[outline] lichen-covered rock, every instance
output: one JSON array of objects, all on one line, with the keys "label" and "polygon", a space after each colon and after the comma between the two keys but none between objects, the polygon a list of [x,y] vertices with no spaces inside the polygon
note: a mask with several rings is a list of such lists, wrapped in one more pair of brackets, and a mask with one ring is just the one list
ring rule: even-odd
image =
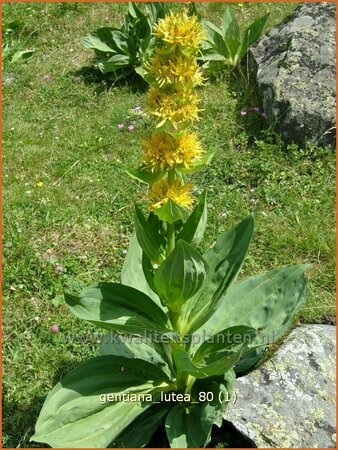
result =
[{"label": "lichen-covered rock", "polygon": [[336,327],[328,325],[303,325],[294,329],[272,358],[258,368],[247,375],[236,380],[235,391],[237,395],[237,401],[234,405],[230,405],[225,419],[229,421],[259,448],[336,448],[336,440],[335,417],[336,413],[335,400],[335,347]]},{"label": "lichen-covered rock", "polygon": [[335,59],[336,50],[335,39],[336,23],[335,19],[336,7],[335,3],[321,2],[310,2],[298,7],[282,24],[272,29],[255,46],[250,49],[249,54],[263,107],[267,114],[269,121],[283,137],[286,142],[294,142],[302,145],[306,142],[335,146],[335,126],[336,122],[335,109],[335,81],[336,77],[335,68],[336,64]]}]

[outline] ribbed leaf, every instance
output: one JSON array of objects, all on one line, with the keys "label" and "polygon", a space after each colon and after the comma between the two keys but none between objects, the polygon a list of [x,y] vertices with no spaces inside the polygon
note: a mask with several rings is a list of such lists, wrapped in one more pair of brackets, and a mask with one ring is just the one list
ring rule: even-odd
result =
[{"label": "ribbed leaf", "polygon": [[168,325],[168,320],[162,309],[158,306],[147,296],[143,293],[130,287],[115,283],[98,283],[98,284],[86,289],[79,294],[79,296],[65,295],[66,302],[72,313],[79,318],[87,321],[107,330],[115,330],[144,336],[153,331],[157,331],[163,333],[169,332]]},{"label": "ribbed leaf", "polygon": [[233,368],[233,367],[239,360],[244,351],[248,349],[253,339],[257,336],[257,332],[253,328],[242,326],[232,327],[217,334],[211,337],[210,340],[203,343],[193,357],[191,358],[187,352],[181,349],[177,349],[173,351],[173,357],[176,368],[178,372],[187,373],[199,379],[222,374]]},{"label": "ribbed leaf", "polygon": [[99,66],[102,72],[105,73],[110,72],[114,72],[120,69],[125,68],[131,65],[132,63],[130,56],[122,54],[116,54],[112,56],[111,56],[108,60],[104,62],[104,64]]},{"label": "ribbed leaf", "polygon": [[152,223],[147,222],[139,208],[136,205],[135,210],[135,229],[137,238],[140,245],[143,250],[151,260],[156,263],[160,263],[164,258],[164,243],[163,239],[156,228],[154,227]]},{"label": "ribbed leaf", "polygon": [[191,392],[192,401],[201,401],[201,393],[213,393],[213,399],[209,401],[204,401],[202,405],[202,413],[201,415],[202,419],[221,427],[224,415],[232,398],[234,382],[236,378],[236,373],[232,370],[230,370],[225,373],[217,377],[211,377],[204,379],[197,379],[193,385]]},{"label": "ribbed leaf", "polygon": [[199,348],[193,357],[193,362],[199,366],[197,367],[206,367],[207,373],[216,375],[223,373],[232,368],[234,364],[238,362],[241,356],[252,344],[258,332],[254,329],[246,326],[234,326],[224,330],[211,337],[209,341],[205,341]]},{"label": "ribbed leaf", "polygon": [[[156,172],[154,173],[150,171],[144,166],[140,166],[140,167],[136,169],[132,168],[128,169],[126,173],[133,178],[146,184],[151,184],[153,183],[162,177],[163,177],[164,173],[162,172]],[[139,68],[138,68],[134,70],[138,73],[139,73]]]},{"label": "ribbed leaf", "polygon": [[198,294],[192,298],[183,306],[181,314],[181,323],[184,330],[192,332],[199,328],[212,314],[216,308],[219,300],[222,295],[228,288],[235,279],[242,265],[252,238],[254,224],[252,216],[249,216],[235,227],[227,231],[219,236],[214,246],[205,252],[204,257],[209,267],[208,273],[201,290]]},{"label": "ribbed leaf", "polygon": [[152,436],[171,407],[171,404],[155,404],[144,412],[127,428],[118,436],[114,442],[114,447],[123,448],[141,448],[148,444]]},{"label": "ribbed leaf", "polygon": [[102,355],[109,355],[122,356],[131,359],[141,359],[149,362],[160,368],[170,379],[173,375],[167,363],[164,358],[165,353],[160,344],[153,343],[150,339],[146,339],[132,336],[120,336],[115,333],[108,333],[102,337],[100,345],[100,351]]},{"label": "ribbed leaf", "polygon": [[88,49],[92,49],[96,51],[107,53],[115,53],[117,50],[112,35],[112,28],[106,27],[98,29],[89,35],[81,38],[81,42],[84,47]]},{"label": "ribbed leaf", "polygon": [[154,284],[159,295],[163,301],[170,310],[178,312],[184,302],[195,294],[200,288],[206,276],[208,266],[201,255],[190,245],[183,241],[178,241],[174,250],[161,265],[156,271],[154,277]]},{"label": "ribbed leaf", "polygon": [[123,264],[121,275],[121,283],[127,286],[132,287],[142,292],[152,299],[158,305],[161,307],[161,302],[159,298],[151,288],[148,283],[143,271],[143,257],[142,259],[143,252],[134,233],[131,237],[127,254]]},{"label": "ribbed leaf", "polygon": [[[179,171],[185,174],[187,174],[192,173],[201,168],[207,165],[209,165],[218,149],[211,148],[210,150],[202,154],[201,158],[200,158],[193,164],[188,168],[181,167],[180,166]],[[208,55],[205,59],[214,58],[221,58],[214,53],[213,56]]]},{"label": "ribbed leaf", "polygon": [[186,210],[181,206],[176,203],[170,199],[164,204],[164,205],[154,210],[154,214],[156,214],[159,218],[161,220],[170,224],[174,223],[175,222],[184,218],[186,214]]},{"label": "ribbed leaf", "polygon": [[101,356],[89,360],[80,365],[55,386],[48,396],[42,408],[36,426],[35,433],[31,440],[46,443],[55,448],[105,448],[139,415],[152,405],[152,402],[137,402],[119,401],[103,403],[105,394],[113,394],[134,393],[139,394],[153,393],[153,401],[157,400],[160,390],[168,388],[168,384],[165,374],[155,366],[144,361],[112,356]]},{"label": "ribbed leaf", "polygon": [[243,57],[247,52],[250,46],[251,46],[258,40],[262,33],[265,25],[269,16],[269,14],[261,17],[252,23],[245,32],[241,40],[241,47],[239,51],[239,58]]},{"label": "ribbed leaf", "polygon": [[235,17],[231,9],[232,8],[227,7],[226,13],[229,17],[229,21],[227,31],[223,36],[230,54],[233,59],[239,54],[239,50],[241,42],[239,26]]},{"label": "ribbed leaf", "polygon": [[181,349],[174,349],[172,353],[173,360],[175,364],[176,370],[179,373],[187,373],[198,379],[206,378],[209,376],[207,372],[201,368],[196,365],[192,360],[189,354],[185,350]]},{"label": "ribbed leaf", "polygon": [[209,21],[205,21],[205,26],[207,30],[209,35],[208,39],[214,50],[215,50],[225,58],[229,58],[229,50],[228,48],[221,29],[220,29]]},{"label": "ribbed leaf", "polygon": [[207,223],[207,212],[206,191],[204,191],[201,196],[199,202],[192,213],[191,213],[177,237],[177,240],[182,240],[194,246],[199,244],[203,237]]},{"label": "ribbed leaf", "polygon": [[[236,375],[240,376],[244,375],[249,372],[252,368],[254,368],[261,358],[262,358],[266,351],[266,348],[262,347],[256,347],[258,348],[253,348],[245,352],[236,364],[234,368]],[[257,339],[256,343],[260,341]]]},{"label": "ribbed leaf", "polygon": [[177,404],[171,409],[166,418],[165,425],[166,434],[171,448],[195,448],[204,447],[210,438],[212,423],[208,420],[202,420],[203,416],[203,409],[202,405],[195,405],[188,407],[181,404]]},{"label": "ribbed leaf", "polygon": [[231,24],[233,19],[233,15],[231,9],[227,6],[223,17],[221,27],[223,36],[225,36],[228,31],[229,27]]},{"label": "ribbed leaf", "polygon": [[278,269],[243,280],[232,288],[222,297],[218,308],[201,329],[210,336],[222,330],[237,325],[242,324],[259,330],[259,339],[256,340],[258,345],[273,343],[288,329],[293,317],[305,300],[307,291],[307,280],[304,272],[310,265],[296,265]]}]

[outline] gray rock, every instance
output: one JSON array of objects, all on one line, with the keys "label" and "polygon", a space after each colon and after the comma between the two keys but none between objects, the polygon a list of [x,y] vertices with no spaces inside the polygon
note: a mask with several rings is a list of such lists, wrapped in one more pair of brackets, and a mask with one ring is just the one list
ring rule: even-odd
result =
[{"label": "gray rock", "polygon": [[302,145],[306,142],[335,146],[335,129],[336,121],[335,98],[336,75],[335,68],[336,64],[335,59],[336,50],[335,37],[336,21],[335,23],[336,3],[321,2],[305,3],[296,9],[282,24],[272,29],[253,47],[249,51],[249,56],[253,69],[253,75],[256,80],[262,105],[267,114],[270,124],[275,126],[287,143],[294,142]]},{"label": "gray rock", "polygon": [[236,380],[235,389],[237,396],[237,401],[234,405],[230,405],[225,419],[231,422],[240,432],[253,441],[258,448],[336,448],[335,439],[335,417],[336,413],[335,400],[335,347],[336,327],[328,325],[303,325],[293,330],[272,358],[250,373]]}]

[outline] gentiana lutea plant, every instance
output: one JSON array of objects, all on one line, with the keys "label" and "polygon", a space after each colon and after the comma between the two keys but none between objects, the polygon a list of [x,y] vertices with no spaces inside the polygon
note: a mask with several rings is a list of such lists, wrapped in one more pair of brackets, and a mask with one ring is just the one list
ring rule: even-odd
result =
[{"label": "gentiana lutea plant", "polygon": [[169,14],[157,23],[154,33],[158,41],[155,52],[145,68],[152,82],[148,97],[149,112],[155,119],[154,131],[143,143],[142,165],[129,174],[149,185],[148,194],[149,214],[147,218],[137,206],[135,212],[135,228],[121,274],[121,283],[102,282],[86,289],[77,296],[65,294],[66,304],[74,315],[106,331],[100,346],[101,355],[82,363],[51,390],[42,408],[32,440],[60,448],[142,447],[146,445],[160,424],[164,424],[170,446],[174,448],[204,447],[210,440],[213,423],[220,427],[232,393],[236,375],[248,371],[258,362],[267,346],[284,334],[306,296],[307,281],[304,275],[306,265],[296,265],[257,275],[239,282],[235,282],[252,238],[253,220],[251,216],[219,236],[213,246],[202,253],[196,248],[201,242],[207,221],[207,204],[205,191],[194,201],[186,176],[210,161],[213,152],[205,152],[192,126],[201,110],[196,88],[204,81],[196,60],[204,32],[198,19],[182,11]]}]

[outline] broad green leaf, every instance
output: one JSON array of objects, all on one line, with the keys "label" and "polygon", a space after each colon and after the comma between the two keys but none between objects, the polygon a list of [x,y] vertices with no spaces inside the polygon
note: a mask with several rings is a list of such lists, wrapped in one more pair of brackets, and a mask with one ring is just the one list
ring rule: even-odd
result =
[{"label": "broad green leaf", "polygon": [[141,20],[145,18],[146,17],[138,6],[137,3],[138,2],[130,2],[128,5],[128,13],[133,19],[137,19]]},{"label": "broad green leaf", "polygon": [[131,46],[130,40],[128,34],[125,33],[119,30],[112,30],[112,38],[119,54],[124,55],[131,56],[135,55],[136,50],[134,42]]},{"label": "broad green leaf", "polygon": [[258,332],[254,329],[246,326],[233,326],[235,327],[230,327],[216,334],[202,344],[193,357],[193,361],[198,367],[202,367],[208,374],[219,375],[227,371],[232,368],[234,364],[238,362],[243,353],[251,346]]},{"label": "broad green leaf", "polygon": [[225,232],[218,237],[214,246],[205,252],[203,256],[209,266],[209,270],[201,291],[184,305],[181,312],[181,324],[185,332],[192,332],[198,329],[213,313],[217,307],[219,299],[235,279],[242,266],[246,254],[252,238],[254,224],[252,216],[249,216],[235,227]]},{"label": "broad green leaf", "polygon": [[218,149],[210,149],[209,151],[202,154],[201,158],[198,159],[191,167],[187,168],[183,168],[183,167],[178,170],[183,173],[191,173],[206,165],[210,164],[211,161],[215,154],[217,150]]},{"label": "broad green leaf", "polygon": [[21,60],[26,60],[32,57],[35,51],[34,49],[32,50],[17,51],[13,56],[11,62],[14,63],[15,63]]},{"label": "broad green leaf", "polygon": [[211,340],[203,343],[193,357],[191,358],[187,352],[181,349],[177,349],[173,350],[173,357],[177,372],[187,373],[199,379],[222,374],[233,368],[233,367],[239,360],[244,351],[248,349],[257,334],[255,330],[249,327],[239,326],[232,327],[217,334],[211,337]]},{"label": "broad green leaf", "polygon": [[148,283],[143,271],[143,253],[142,249],[139,244],[135,232],[131,237],[130,241],[127,254],[123,264],[121,275],[121,284],[132,287],[142,292],[152,299],[161,307],[161,302],[159,298],[151,288]]},{"label": "broad green leaf", "polygon": [[227,7],[227,13],[225,13],[229,15],[229,21],[227,30],[224,35],[224,39],[229,50],[230,56],[234,59],[238,54],[241,42],[240,30],[236,19],[231,9],[232,8]]},{"label": "broad green leaf", "polygon": [[305,300],[307,291],[307,280],[304,272],[310,265],[294,265],[280,269],[275,269],[266,273],[254,276],[240,282],[227,291],[220,301],[218,308],[202,328],[209,335],[215,334],[224,329],[241,324],[257,329],[259,333],[259,338],[256,345],[267,345],[274,342],[288,329],[293,317]]},{"label": "broad green leaf", "polygon": [[[236,364],[234,368],[235,371],[238,376],[240,376],[244,375],[250,371],[258,362],[263,356],[265,354],[266,348],[262,347],[253,348],[245,352]],[[256,341],[259,342],[259,339]]]},{"label": "broad green leaf", "polygon": [[[157,295],[156,286],[155,288],[154,279],[154,271],[153,266],[150,260],[147,255],[143,252],[142,259],[142,268],[143,272],[148,284],[154,293],[154,295]],[[166,309],[162,304],[161,300],[159,299],[160,305],[161,303],[161,308],[167,311],[167,307]]]},{"label": "broad green leaf", "polygon": [[135,169],[131,168],[127,170],[126,171],[127,174],[133,178],[137,180],[147,184],[151,184],[161,178],[165,175],[165,172],[154,172],[154,173],[150,171],[144,166],[140,166],[139,168]]},{"label": "broad green leaf", "polygon": [[171,407],[170,404],[155,404],[144,412],[127,428],[118,436],[114,442],[114,447],[123,448],[142,448],[148,444],[152,436]]},{"label": "broad green leaf", "polygon": [[220,29],[216,26],[210,22],[206,21],[205,24],[207,30],[209,35],[209,41],[214,50],[215,50],[221,55],[225,58],[229,58],[229,51],[226,40],[225,40],[221,29]]},{"label": "broad green leaf", "polygon": [[261,17],[252,23],[245,32],[241,40],[241,46],[239,52],[239,58],[242,58],[247,52],[250,47],[258,40],[262,33],[265,25],[269,16],[269,14]]},{"label": "broad green leaf", "polygon": [[165,244],[163,239],[156,228],[150,223],[146,221],[140,209],[136,205],[135,210],[135,229],[137,238],[140,245],[143,250],[152,262],[159,263],[164,259],[164,248]]},{"label": "broad green leaf", "polygon": [[203,237],[207,223],[207,212],[206,191],[204,191],[201,196],[197,205],[194,210],[188,218],[184,225],[177,237],[177,240],[182,240],[191,244],[194,246],[198,245],[201,241]]},{"label": "broad green leaf", "polygon": [[81,38],[81,42],[84,47],[88,49],[93,49],[93,50],[105,53],[116,53],[118,50],[114,42],[112,35],[113,28],[107,27],[103,27],[96,30],[91,34]]},{"label": "broad green leaf", "polygon": [[[141,67],[136,67],[135,70],[136,73],[141,76],[146,83],[150,84],[154,83],[156,79],[145,69],[143,68],[145,67],[139,66]],[[143,181],[142,179],[141,181]]]},{"label": "broad green leaf", "polygon": [[107,330],[115,330],[143,336],[155,331],[161,333],[171,332],[168,328],[168,320],[162,309],[157,305],[145,294],[133,288],[116,283],[98,283],[98,284],[86,289],[76,296],[65,294],[65,300],[72,313],[77,317]]},{"label": "broad green leaf", "polygon": [[113,332],[103,335],[100,345],[100,353],[103,355],[109,355],[122,356],[131,359],[141,359],[149,362],[160,368],[170,379],[173,376],[167,363],[164,358],[165,353],[160,344],[153,343],[152,340],[133,336],[121,336]]},{"label": "broad green leaf", "polygon": [[203,401],[201,406],[202,410],[201,416],[202,420],[207,421],[220,427],[222,426],[224,414],[228,407],[230,401],[232,401],[233,389],[234,382],[236,378],[236,373],[232,370],[230,370],[225,373],[217,377],[210,377],[203,379],[197,379],[193,385],[191,392],[192,401],[199,401],[204,400],[204,395],[201,393],[212,393],[212,399]]},{"label": "broad green leaf", "polygon": [[204,447],[210,438],[211,424],[208,420],[202,420],[202,409],[201,405],[194,405],[187,407],[182,404],[176,404],[167,415],[165,423],[165,428],[168,440],[171,448],[195,448]]},{"label": "broad green leaf", "polygon": [[224,62],[225,60],[225,58],[214,50],[213,48],[208,48],[206,49],[205,49],[200,57],[198,57],[198,60],[202,62],[205,61],[215,61]]},{"label": "broad green leaf", "polygon": [[151,37],[152,30],[150,22],[148,17],[145,16],[144,18],[138,21],[135,25],[135,30],[137,37],[141,40],[149,40]]},{"label": "broad green leaf", "polygon": [[208,265],[198,251],[184,241],[180,240],[173,251],[160,266],[156,271],[154,277],[154,283],[157,292],[168,308],[173,311],[178,312],[185,301],[193,296],[200,288],[206,276]]},{"label": "broad green leaf", "polygon": [[145,3],[147,8],[148,13],[151,18],[151,20],[154,24],[158,19],[163,19],[170,8],[166,2],[159,2],[155,1],[157,2],[147,2]]},{"label": "broad green leaf", "polygon": [[108,356],[101,356],[86,361],[77,367],[52,389],[43,406],[35,428],[35,433],[31,440],[44,443],[56,448],[105,448],[136,418],[152,405],[151,401],[130,402],[126,401],[112,401],[104,402],[109,394],[153,394],[153,401],[157,400],[160,389],[168,389],[169,384],[164,373],[154,365],[141,360],[133,360],[122,357]]},{"label": "broad green leaf", "polygon": [[164,205],[154,210],[154,214],[156,214],[161,220],[170,224],[171,224],[178,220],[181,220],[185,217],[186,213],[186,209],[174,202],[173,200],[169,199]]},{"label": "broad green leaf", "polygon": [[225,36],[227,33],[230,25],[233,19],[233,15],[231,9],[227,6],[224,13],[221,26],[223,36]]},{"label": "broad green leaf", "polygon": [[174,349],[172,353],[173,360],[175,364],[176,370],[179,373],[187,373],[198,379],[201,378],[206,378],[209,376],[208,373],[194,363],[187,352],[182,349]]},{"label": "broad green leaf", "polygon": [[130,58],[130,56],[121,54],[116,54],[112,56],[103,64],[102,69],[103,73],[106,73],[111,71],[113,72],[118,70],[119,69],[128,67],[132,62]]}]

